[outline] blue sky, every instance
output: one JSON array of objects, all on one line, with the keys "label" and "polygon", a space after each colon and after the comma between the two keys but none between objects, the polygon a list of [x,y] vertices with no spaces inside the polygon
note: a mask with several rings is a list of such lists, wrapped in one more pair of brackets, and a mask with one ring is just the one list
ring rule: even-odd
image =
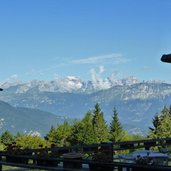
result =
[{"label": "blue sky", "polygon": [[84,80],[90,79],[90,74],[93,69],[100,73],[99,68],[103,68],[102,77],[107,77],[116,72],[118,78],[126,77],[132,75],[141,80],[164,80],[171,83],[171,64],[161,63],[160,58],[163,53],[171,53],[171,0],[77,0],[1,0],[0,3],[0,57],[1,61],[0,68],[0,82],[14,75],[23,81],[27,81],[35,79],[44,80],[51,80],[56,75],[63,77],[70,75],[77,76]]}]

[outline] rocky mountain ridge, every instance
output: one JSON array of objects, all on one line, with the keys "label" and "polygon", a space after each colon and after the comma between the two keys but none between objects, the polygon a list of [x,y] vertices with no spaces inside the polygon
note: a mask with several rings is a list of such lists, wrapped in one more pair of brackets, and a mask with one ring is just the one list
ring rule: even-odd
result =
[{"label": "rocky mountain ridge", "polygon": [[[82,118],[88,110],[92,110],[97,102],[99,103],[101,107],[104,112],[104,116],[108,123],[110,122],[112,115],[112,111],[115,106],[118,111],[120,119],[126,129],[133,133],[139,132],[145,134],[146,134],[150,125],[155,114],[160,112],[164,105],[169,106],[171,103],[171,84],[153,81],[154,82],[144,82],[121,84],[117,84],[109,88],[103,89],[94,89],[93,91],[84,91],[80,88],[76,90],[63,91],[58,89],[50,88],[49,83],[45,90],[45,82],[37,81],[32,81],[31,83],[23,84],[17,84],[13,86],[6,87],[6,88],[0,95],[0,100],[7,102],[12,105],[16,107],[24,107],[46,111],[54,114],[66,117],[75,118]],[[77,85],[83,85],[78,80],[74,78],[70,78],[70,82],[77,82],[76,86]],[[89,82],[89,90],[90,90],[93,84]]]},{"label": "rocky mountain ridge", "polygon": [[119,85],[131,85],[140,82],[135,77],[131,76],[124,79],[119,79],[121,80],[116,79],[113,77],[109,77],[104,79],[100,78],[96,79],[95,78],[90,81],[91,80],[85,81],[84,81],[77,77],[73,76],[68,76],[64,78],[55,77],[53,80],[48,81],[40,80],[34,80],[24,83],[16,78],[17,77],[13,77],[5,81],[0,83],[0,87],[4,88],[5,89],[9,88],[13,86],[18,86],[16,93],[24,93],[28,91],[33,88],[37,88],[40,92],[60,92],[64,93],[65,92],[86,93],[84,94],[91,93],[96,92],[96,91],[108,89],[114,86]]}]

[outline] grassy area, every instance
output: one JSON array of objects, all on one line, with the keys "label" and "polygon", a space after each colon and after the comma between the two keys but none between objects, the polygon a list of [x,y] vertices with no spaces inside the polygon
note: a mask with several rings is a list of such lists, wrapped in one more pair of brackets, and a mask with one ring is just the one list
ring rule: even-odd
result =
[{"label": "grassy area", "polygon": [[1,170],[6,171],[43,171],[45,170],[35,169],[28,169],[16,167],[7,166],[3,166],[3,169]]}]

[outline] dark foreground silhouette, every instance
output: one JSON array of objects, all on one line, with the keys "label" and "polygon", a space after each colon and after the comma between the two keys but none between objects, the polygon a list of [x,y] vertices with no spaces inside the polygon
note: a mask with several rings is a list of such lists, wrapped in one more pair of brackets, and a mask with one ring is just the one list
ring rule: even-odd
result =
[{"label": "dark foreground silhouette", "polygon": [[171,63],[171,54],[164,54],[163,56],[162,54],[161,61],[164,62]]}]

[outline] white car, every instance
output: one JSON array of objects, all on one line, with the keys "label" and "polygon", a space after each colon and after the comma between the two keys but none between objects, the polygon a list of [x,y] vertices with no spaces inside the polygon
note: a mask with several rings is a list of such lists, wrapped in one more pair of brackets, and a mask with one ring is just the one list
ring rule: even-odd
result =
[{"label": "white car", "polygon": [[128,154],[118,155],[118,158],[121,159],[121,162],[135,163],[139,164],[156,165],[167,165],[168,163],[168,155],[166,154],[161,153],[157,152],[155,152],[148,150],[138,150],[136,151],[132,152],[134,153]]}]

